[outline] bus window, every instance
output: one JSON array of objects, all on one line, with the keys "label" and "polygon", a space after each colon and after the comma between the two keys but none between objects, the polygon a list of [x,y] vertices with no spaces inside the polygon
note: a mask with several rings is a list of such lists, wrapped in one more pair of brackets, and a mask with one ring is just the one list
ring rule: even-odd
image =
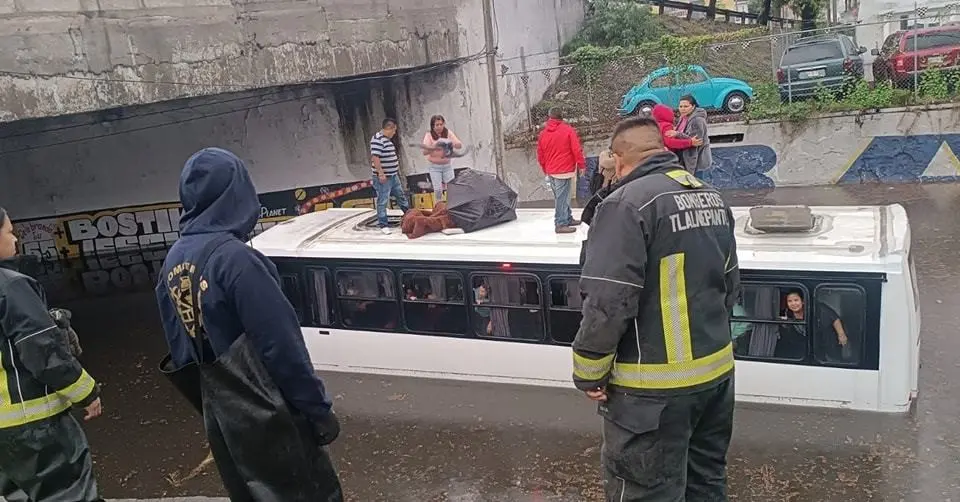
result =
[{"label": "bus window", "polygon": [[300,288],[298,275],[292,274],[283,274],[281,277],[281,288],[286,297],[293,307],[297,315],[299,322],[302,326],[304,319],[302,308],[303,299]]},{"label": "bus window", "polygon": [[795,361],[803,360],[809,351],[805,326],[809,311],[805,299],[807,295],[805,289],[798,285],[744,284],[741,298],[734,307],[730,327],[736,356],[776,361],[790,360]]},{"label": "bus window", "polygon": [[549,282],[551,295],[549,318],[550,335],[554,342],[564,344],[572,344],[579,328],[582,316],[581,314],[582,300],[579,289],[579,278],[573,277],[551,278]]},{"label": "bus window", "polygon": [[544,328],[541,310],[540,284],[536,276],[499,274],[484,274],[472,276],[473,299],[474,303],[473,313],[474,321],[472,329],[474,335],[523,340],[543,340]]},{"label": "bus window", "polygon": [[338,270],[336,274],[337,282],[337,293],[343,324],[347,327],[396,331],[399,327],[399,311],[393,274],[386,270]]},{"label": "bus window", "polygon": [[413,332],[452,334],[466,334],[468,326],[467,319],[467,310],[464,299],[462,278],[459,274],[446,272],[402,272],[401,278],[403,297],[404,318],[407,329]]},{"label": "bus window", "polygon": [[313,296],[312,299],[312,308],[315,324],[320,327],[328,327],[332,326],[332,320],[333,304],[331,292],[331,283],[329,270],[323,269],[308,269],[308,282],[312,287]]},{"label": "bus window", "polygon": [[816,318],[814,342],[815,354],[818,361],[825,364],[859,365],[861,361],[861,353],[864,345],[865,299],[863,290],[855,286],[819,286],[816,290]]}]

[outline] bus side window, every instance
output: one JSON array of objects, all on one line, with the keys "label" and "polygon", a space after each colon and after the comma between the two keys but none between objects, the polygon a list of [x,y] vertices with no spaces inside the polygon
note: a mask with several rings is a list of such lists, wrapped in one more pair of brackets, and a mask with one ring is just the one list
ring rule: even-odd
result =
[{"label": "bus side window", "polygon": [[805,325],[811,310],[808,306],[806,299],[810,295],[799,285],[794,286],[783,284],[744,284],[741,297],[734,307],[730,323],[731,335],[736,356],[770,361],[799,361],[806,358],[808,350],[807,335]]},{"label": "bus side window", "polygon": [[551,296],[550,300],[549,320],[550,334],[553,341],[562,344],[572,344],[578,331],[582,317],[581,311],[582,299],[579,289],[579,278],[573,277],[551,278],[549,283]]},{"label": "bus side window", "polygon": [[320,327],[330,327],[333,323],[332,315],[333,309],[333,304],[331,292],[331,283],[330,274],[327,269],[308,269],[307,274],[308,278],[308,282],[312,288],[312,310],[315,323]]},{"label": "bus side window", "polygon": [[823,364],[860,365],[864,343],[865,309],[865,296],[863,290],[854,286],[818,286],[815,292],[816,300],[816,318],[814,344],[816,359]]},{"label": "bus side window", "polygon": [[303,324],[304,318],[302,306],[303,302],[303,298],[300,287],[298,274],[284,274],[280,276],[281,280],[281,288],[286,297],[293,307],[297,315],[299,323]]},{"label": "bus side window", "polygon": [[401,272],[401,278],[403,297],[404,319],[407,328],[413,332],[452,334],[462,335],[468,333],[467,310],[464,300],[463,283],[460,274],[449,272]]},{"label": "bus side window", "polygon": [[399,328],[400,314],[393,274],[386,270],[337,270],[336,275],[339,306],[344,326],[354,328],[395,331]]},{"label": "bus side window", "polygon": [[472,276],[473,302],[473,332],[476,336],[504,338],[523,340],[544,340],[544,327],[541,310],[542,305],[539,280],[534,276],[515,274],[485,274]]}]

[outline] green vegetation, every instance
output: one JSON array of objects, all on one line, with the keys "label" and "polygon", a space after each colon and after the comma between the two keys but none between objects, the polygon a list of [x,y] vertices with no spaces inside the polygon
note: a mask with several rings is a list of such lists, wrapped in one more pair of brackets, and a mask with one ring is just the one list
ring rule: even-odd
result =
[{"label": "green vegetation", "polygon": [[664,33],[664,27],[651,11],[650,6],[635,2],[629,2],[605,0],[591,0],[588,15],[579,33],[564,48],[564,54],[568,54],[584,46],[613,47],[631,47],[656,38]]},{"label": "green vegetation", "polygon": [[815,28],[816,22],[824,11],[827,4],[825,0],[750,0],[748,4],[748,12],[768,17],[770,16],[773,9],[779,10],[783,7],[787,7],[800,16],[803,30],[811,29]]},{"label": "green vegetation", "polygon": [[895,88],[891,82],[881,82],[872,87],[864,80],[853,81],[838,95],[823,88],[818,89],[814,99],[782,104],[777,84],[762,84],[756,87],[754,100],[746,112],[747,120],[761,120],[766,119],[802,122],[818,114],[854,111],[865,111],[904,106],[932,104],[955,101],[960,97],[960,72],[935,69],[922,74],[917,91]]},{"label": "green vegetation", "polygon": [[[561,62],[572,67],[563,72],[531,114],[534,124],[544,119],[549,106],[563,106],[568,116],[595,122],[598,127],[617,118],[617,109],[624,94],[650,72],[663,66],[678,67],[694,64],[703,66],[712,77],[727,76],[746,81],[754,88],[755,94],[745,113],[746,120],[771,120],[802,121],[821,113],[848,112],[952,101],[960,101],[960,73],[937,70],[924,73],[916,89],[899,89],[887,84],[872,86],[866,82],[853,80],[838,94],[823,89],[811,100],[782,104],[774,75],[782,47],[772,44],[767,28],[706,21],[692,21],[654,14],[649,5],[612,0],[592,0],[584,27],[572,42],[565,47]],[[793,9],[823,9],[822,0],[781,0]],[[764,0],[755,0],[761,7]]]}]

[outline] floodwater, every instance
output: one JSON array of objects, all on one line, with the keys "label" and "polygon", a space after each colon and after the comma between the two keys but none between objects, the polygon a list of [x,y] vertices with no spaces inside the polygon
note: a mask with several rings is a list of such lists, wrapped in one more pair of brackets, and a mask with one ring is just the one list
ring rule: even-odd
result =
[{"label": "floodwater", "polygon": [[[960,324],[960,271],[954,266],[960,253],[960,184],[884,186],[874,185],[776,190],[767,194],[728,193],[732,204],[777,203],[836,204],[840,205],[900,203],[906,206],[912,225],[923,317],[919,400],[912,414],[900,416],[738,406],[729,460],[731,499],[741,501],[960,501],[960,398],[960,340],[956,329]],[[332,447],[350,502],[512,501],[602,501],[599,473],[599,419],[592,404],[576,391],[349,375],[324,375],[343,423],[343,437]],[[74,324],[84,343],[84,365],[104,384],[104,416],[87,425],[102,491],[109,499],[223,494],[213,466],[198,468],[207,455],[199,421],[155,370],[165,348],[151,291],[66,300],[61,305],[74,310]]]}]

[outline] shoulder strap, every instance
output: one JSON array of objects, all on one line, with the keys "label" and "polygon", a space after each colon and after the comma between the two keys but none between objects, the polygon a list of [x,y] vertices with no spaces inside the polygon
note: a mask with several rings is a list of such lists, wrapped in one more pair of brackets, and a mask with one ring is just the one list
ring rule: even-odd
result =
[{"label": "shoulder strap", "polygon": [[674,169],[664,173],[664,174],[680,184],[688,188],[701,188],[705,185],[703,182],[687,171],[682,169]]},{"label": "shoulder strap", "polygon": [[[183,317],[185,313],[178,307],[178,313],[186,331],[192,339],[194,351],[194,360],[199,364],[202,360],[201,356],[203,352],[203,342],[205,335],[200,305],[202,293],[207,288],[203,275],[204,269],[211,256],[220,246],[234,238],[230,233],[221,233],[204,244],[190,269],[182,273],[187,274],[190,279],[188,283],[190,290],[189,295],[191,300],[190,305],[190,314],[194,322],[193,330],[185,323]],[[179,303],[180,299],[171,298],[175,303]]]}]

